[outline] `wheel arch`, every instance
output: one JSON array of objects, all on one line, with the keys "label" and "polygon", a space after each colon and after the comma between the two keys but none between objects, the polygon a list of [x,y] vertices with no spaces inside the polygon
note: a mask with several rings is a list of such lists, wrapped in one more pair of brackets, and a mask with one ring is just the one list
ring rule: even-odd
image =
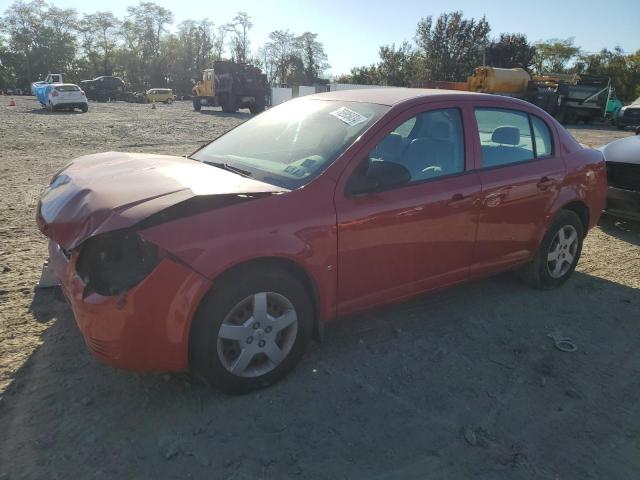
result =
[{"label": "wheel arch", "polygon": [[250,259],[233,265],[223,271],[212,279],[212,287],[209,293],[215,291],[217,285],[229,280],[235,276],[245,274],[250,271],[256,269],[280,270],[294,277],[303,285],[311,300],[314,314],[313,326],[314,338],[319,341],[322,339],[323,327],[323,322],[321,321],[320,308],[321,302],[319,289],[317,283],[309,271],[297,262],[289,258],[276,256],[267,256]]},{"label": "wheel arch", "polygon": [[590,221],[590,213],[588,205],[584,202],[580,200],[574,200],[562,206],[561,209],[568,210],[574,212],[580,219],[583,226],[583,233],[585,237],[589,229]]}]

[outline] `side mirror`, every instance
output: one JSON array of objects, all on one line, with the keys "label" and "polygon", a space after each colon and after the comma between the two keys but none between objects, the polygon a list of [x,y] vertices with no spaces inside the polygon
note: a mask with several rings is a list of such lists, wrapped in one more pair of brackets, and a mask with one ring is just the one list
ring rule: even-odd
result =
[{"label": "side mirror", "polygon": [[411,175],[408,169],[402,165],[394,162],[384,161],[369,161],[366,172],[359,171],[350,178],[347,185],[347,190],[349,194],[356,195],[373,192],[408,183],[411,179]]}]

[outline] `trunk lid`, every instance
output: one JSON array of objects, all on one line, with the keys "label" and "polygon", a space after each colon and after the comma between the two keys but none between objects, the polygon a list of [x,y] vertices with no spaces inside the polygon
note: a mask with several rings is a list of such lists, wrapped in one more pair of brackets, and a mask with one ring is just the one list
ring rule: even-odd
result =
[{"label": "trunk lid", "polygon": [[167,208],[197,196],[223,197],[263,193],[284,193],[285,189],[248,178],[193,160],[174,156],[116,152],[108,152],[81,157],[74,160],[57,175],[43,193],[38,206],[37,220],[40,231],[69,251],[90,237],[110,231],[129,227]]}]

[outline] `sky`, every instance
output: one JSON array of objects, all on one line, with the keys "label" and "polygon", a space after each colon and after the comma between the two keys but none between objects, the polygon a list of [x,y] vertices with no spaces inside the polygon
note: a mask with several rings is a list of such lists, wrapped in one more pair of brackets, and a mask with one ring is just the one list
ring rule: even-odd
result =
[{"label": "sky", "polygon": [[[298,0],[261,1],[257,0],[184,0],[178,1],[154,0],[158,4],[173,11],[176,25],[182,20],[208,18],[218,25],[229,22],[238,11],[246,11],[252,17],[251,46],[254,51],[266,42],[270,31],[288,29],[297,34],[309,31],[320,34],[318,38],[324,45],[332,67],[328,73],[335,75],[348,72],[352,67],[377,63],[379,46],[413,39],[417,24],[421,18],[457,9],[462,10],[467,18],[486,16],[492,29],[491,36],[497,36],[503,32],[516,32],[526,34],[530,42],[558,38],[575,37],[575,44],[590,53],[617,46],[630,53],[640,49],[640,0],[612,0],[608,2],[588,0],[545,0],[510,2],[494,0],[461,0],[454,2],[443,0],[318,0],[314,1]],[[94,3],[83,0],[52,0],[54,6],[75,8],[79,13],[90,13],[97,10],[109,10],[119,17],[125,17],[127,6],[136,4],[137,0],[112,0]],[[0,12],[4,12],[11,4],[12,0],[0,0]]]}]

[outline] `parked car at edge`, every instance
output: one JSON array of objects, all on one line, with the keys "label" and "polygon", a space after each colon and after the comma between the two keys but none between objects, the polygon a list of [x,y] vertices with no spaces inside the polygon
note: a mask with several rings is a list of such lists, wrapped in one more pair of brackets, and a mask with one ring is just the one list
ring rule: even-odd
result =
[{"label": "parked car at edge", "polygon": [[101,76],[91,80],[84,80],[80,81],[80,85],[86,93],[89,99],[101,102],[105,102],[109,100],[119,100],[125,92],[125,83],[121,78],[113,76]]},{"label": "parked car at edge", "polygon": [[74,84],[64,83],[59,84],[44,84],[35,86],[36,96],[41,105],[52,112],[56,110],[70,110],[79,109],[83,112],[88,112],[88,103],[84,91]]},{"label": "parked car at edge", "polygon": [[636,135],[620,139],[610,143],[601,148],[607,165],[608,186],[608,195],[605,209],[607,213],[619,217],[640,221],[640,135]]},{"label": "parked car at edge", "polygon": [[624,130],[627,126],[636,127],[640,127],[640,97],[639,97],[630,104],[631,105],[624,106],[619,110],[616,119],[616,124],[620,130]]},{"label": "parked car at edge", "polygon": [[225,391],[248,391],[273,383],[291,370],[325,322],[507,269],[517,269],[526,282],[543,290],[560,286],[571,276],[580,256],[583,238],[598,220],[605,203],[608,182],[602,152],[581,146],[556,120],[534,105],[512,98],[464,92],[393,88],[338,91],[291,100],[251,119],[187,157],[111,152],[77,158],[55,176],[39,202],[37,219],[40,229],[49,239],[50,260],[91,352],[109,364],[132,370],[193,371]]},{"label": "parked car at edge", "polygon": [[155,88],[146,91],[146,98],[149,103],[154,102],[160,102],[168,104],[172,103],[176,98],[171,89],[165,88]]}]

